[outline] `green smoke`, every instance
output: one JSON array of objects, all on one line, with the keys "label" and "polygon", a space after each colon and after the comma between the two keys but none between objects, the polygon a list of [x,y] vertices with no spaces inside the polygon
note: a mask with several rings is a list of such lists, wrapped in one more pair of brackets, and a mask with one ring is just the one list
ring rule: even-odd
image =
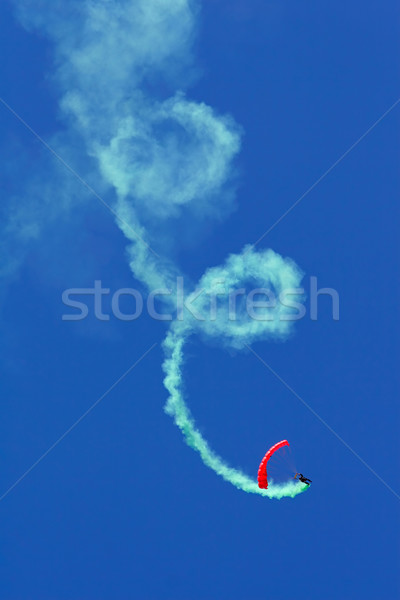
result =
[{"label": "green smoke", "polygon": [[[176,278],[181,269],[169,258],[163,258],[178,240],[176,223],[182,218],[189,235],[200,219],[220,219],[234,209],[235,160],[241,145],[241,128],[230,115],[221,115],[213,107],[187,98],[186,93],[197,72],[192,60],[192,44],[197,29],[199,2],[192,0],[47,0],[36,0],[19,0],[14,3],[20,19],[28,29],[37,30],[53,41],[56,55],[54,79],[62,95],[60,105],[68,135],[60,139],[57,148],[62,156],[74,151],[68,136],[83,143],[87,171],[105,193],[105,199],[118,216],[117,223],[128,241],[128,259],[133,275],[151,291],[161,288],[176,291]],[[240,490],[272,498],[293,497],[308,488],[297,481],[261,490],[254,479],[229,466],[213,451],[197,429],[183,397],[182,372],[184,343],[190,335],[198,335],[230,349],[241,350],[253,342],[269,339],[286,339],[292,330],[295,299],[300,300],[301,271],[293,261],[268,250],[257,252],[247,246],[241,253],[230,255],[224,264],[207,270],[189,296],[193,312],[187,311],[171,327],[164,343],[165,385],[169,393],[166,409],[182,432],[187,443],[199,453],[204,463]],[[232,319],[229,292],[247,287],[273,290],[280,302],[264,305],[252,319],[239,297]],[[39,220],[33,210],[32,223],[25,223],[24,230],[37,235]],[[292,301],[286,302],[280,296],[290,290]],[[83,171],[83,161],[79,161],[79,172],[87,177]],[[218,303],[210,306],[210,297],[218,298]],[[168,309],[176,307],[165,297]]]}]

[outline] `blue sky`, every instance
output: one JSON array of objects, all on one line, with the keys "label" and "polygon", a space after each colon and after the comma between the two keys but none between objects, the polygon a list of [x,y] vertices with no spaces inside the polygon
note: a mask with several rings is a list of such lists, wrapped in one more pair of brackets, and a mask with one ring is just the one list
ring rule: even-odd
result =
[{"label": "blue sky", "polygon": [[[376,473],[377,477],[253,355],[199,335],[189,340],[184,369],[185,396],[201,433],[229,464],[256,478],[258,464],[268,447],[286,437],[290,442],[297,467],[314,481],[308,492],[293,499],[271,500],[237,490],[204,465],[163,410],[168,395],[163,383],[161,344],[167,327],[145,315],[132,322],[95,320],[92,309],[86,321],[63,322],[62,291],[70,287],[91,287],[96,279],[112,290],[144,284],[133,277],[127,258],[127,240],[110,213],[3,104],[0,109],[2,172],[2,217],[1,372],[3,384],[0,445],[2,494],[156,342],[157,346],[1,501],[2,599],[246,599],[259,598],[394,599],[398,597],[399,525],[398,373],[399,305],[398,258],[399,104],[259,243],[258,251],[270,248],[302,268],[306,292],[312,275],[322,287],[333,287],[340,294],[340,320],[334,322],[328,298],[320,299],[318,321],[302,318],[286,341],[255,341],[253,349]],[[188,99],[211,106],[216,116],[231,114],[242,134],[241,151],[225,159],[230,171],[206,212],[169,215],[157,225],[149,208],[141,207],[141,218],[152,226],[151,240],[192,281],[264,234],[310,186],[388,110],[399,97],[398,56],[399,9],[395,2],[329,6],[318,3],[207,0],[193,18],[196,37],[188,41],[187,62],[165,64],[145,81],[146,93],[164,101],[185,83]],[[59,105],[69,83],[54,76],[61,55],[54,52],[54,37],[73,42],[77,16],[68,12],[73,3],[55,2],[64,20],[57,21],[44,0],[36,10],[41,25],[28,33],[10,2],[0,5],[2,98],[112,206],[116,195],[88,149],[89,134],[66,117]],[[196,169],[207,185],[202,163]]]}]

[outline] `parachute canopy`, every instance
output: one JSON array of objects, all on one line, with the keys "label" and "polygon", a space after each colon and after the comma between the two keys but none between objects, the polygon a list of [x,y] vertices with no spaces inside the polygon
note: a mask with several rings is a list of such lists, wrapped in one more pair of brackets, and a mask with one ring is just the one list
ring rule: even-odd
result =
[{"label": "parachute canopy", "polygon": [[259,467],[258,472],[258,487],[262,489],[267,489],[268,487],[267,468],[267,464],[272,455],[281,448],[285,446],[289,446],[289,442],[286,440],[282,440],[270,448],[265,455],[262,460]]}]

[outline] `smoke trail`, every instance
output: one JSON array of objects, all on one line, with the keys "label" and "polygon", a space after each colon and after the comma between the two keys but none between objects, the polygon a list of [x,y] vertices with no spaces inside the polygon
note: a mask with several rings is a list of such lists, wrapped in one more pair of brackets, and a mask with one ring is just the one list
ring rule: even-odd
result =
[{"label": "smoke trail", "polygon": [[[197,26],[198,2],[191,0],[18,0],[16,9],[22,24],[43,33],[54,42],[56,59],[54,81],[61,93],[60,107],[70,138],[82,140],[91,166],[96,163],[100,186],[109,190],[108,200],[121,218],[116,222],[128,240],[129,262],[133,275],[149,289],[168,288],[176,291],[176,278],[180,269],[169,259],[161,259],[150,249],[154,245],[160,253],[160,239],[167,248],[175,238],[175,226],[181,218],[193,223],[206,217],[221,217],[233,209],[235,171],[234,160],[240,149],[241,129],[229,115],[220,115],[206,104],[187,99],[185,90],[198,74],[193,66],[191,49]],[[191,307],[172,324],[164,343],[165,386],[170,394],[165,409],[181,430],[187,443],[198,452],[206,465],[239,489],[272,498],[293,497],[308,487],[295,482],[261,491],[254,480],[228,465],[213,451],[197,429],[184,400],[182,389],[183,348],[189,336],[196,335],[216,341],[227,348],[242,350],[252,342],[269,338],[284,339],[290,334],[302,273],[295,264],[270,250],[258,252],[246,247],[240,254],[232,254],[222,266],[209,268],[188,297]],[[232,319],[231,292],[251,285],[272,290],[281,301],[265,306],[251,319],[242,301],[236,297],[234,315]],[[290,302],[281,297],[289,290],[293,296]],[[209,298],[217,299],[210,309]]]}]

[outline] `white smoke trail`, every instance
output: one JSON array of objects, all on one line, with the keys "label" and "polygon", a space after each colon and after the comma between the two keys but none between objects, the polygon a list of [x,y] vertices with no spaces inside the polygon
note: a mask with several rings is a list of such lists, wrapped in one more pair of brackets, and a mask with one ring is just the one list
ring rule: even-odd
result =
[{"label": "white smoke trail", "polygon": [[[67,128],[83,139],[87,155],[96,162],[101,183],[112,190],[111,201],[120,218],[117,223],[129,241],[129,262],[134,276],[151,290],[155,288],[174,288],[178,267],[170,260],[162,260],[150,251],[160,235],[174,237],[174,222],[191,214],[192,221],[212,216],[219,217],[232,209],[234,170],[234,160],[240,148],[241,129],[230,116],[218,114],[206,104],[189,100],[184,91],[195,75],[191,53],[199,8],[198,2],[191,0],[19,0],[16,5],[18,15],[25,26],[46,34],[55,44],[56,62],[55,81],[62,94],[60,105]],[[233,320],[226,300],[231,290],[248,285],[272,289],[278,295],[289,289],[295,290],[299,287],[302,274],[295,264],[270,250],[258,253],[248,248],[240,254],[230,256],[223,266],[210,268],[199,281],[203,296],[193,290],[194,306],[203,314],[207,309],[207,298],[218,292],[219,302],[217,314],[198,320],[188,313],[182,321],[173,324],[165,340],[165,385],[170,395],[165,408],[181,430],[188,444],[198,452],[205,464],[238,488],[273,498],[293,497],[306,488],[296,482],[262,491],[254,480],[228,465],[214,453],[195,426],[182,394],[183,345],[191,334],[200,334],[207,339],[212,338],[227,347],[239,350],[254,341],[269,338],[284,339],[291,332],[293,304],[280,302],[265,309],[262,318],[250,319],[240,302]]]}]

